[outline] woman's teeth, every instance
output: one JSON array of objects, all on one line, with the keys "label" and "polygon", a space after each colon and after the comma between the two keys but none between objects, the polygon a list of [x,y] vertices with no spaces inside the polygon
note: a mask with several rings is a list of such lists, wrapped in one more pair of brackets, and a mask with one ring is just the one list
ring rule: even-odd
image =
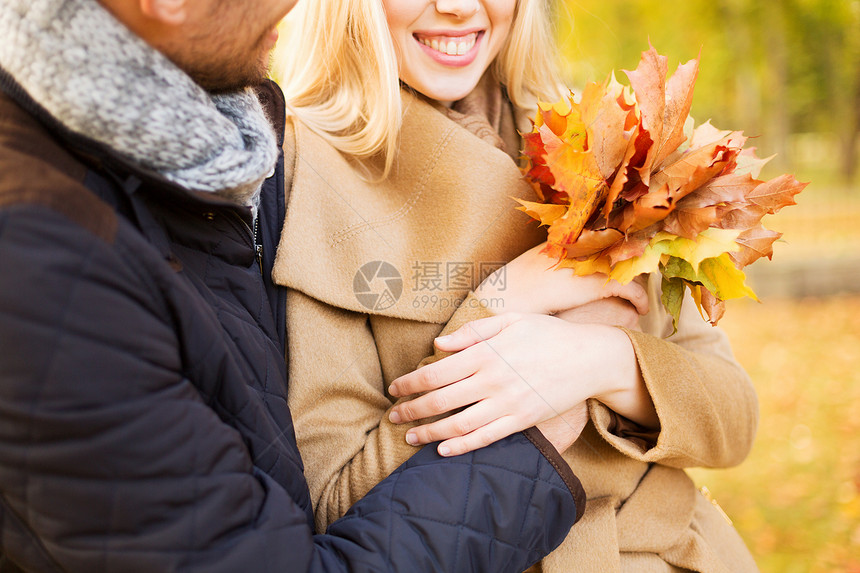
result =
[{"label": "woman's teeth", "polygon": [[418,41],[436,51],[449,55],[465,55],[475,45],[477,38],[477,33],[472,33],[465,36],[457,37],[418,37]]}]

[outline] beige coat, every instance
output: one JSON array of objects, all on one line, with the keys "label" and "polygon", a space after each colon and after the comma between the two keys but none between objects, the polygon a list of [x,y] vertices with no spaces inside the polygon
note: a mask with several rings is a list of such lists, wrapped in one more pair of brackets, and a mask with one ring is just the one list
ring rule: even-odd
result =
[{"label": "beige coat", "polygon": [[[478,301],[469,293],[495,264],[502,264],[543,240],[545,236],[515,206],[511,196],[529,198],[532,192],[486,122],[441,111],[405,93],[406,108],[400,153],[392,177],[381,183],[363,181],[349,161],[300,123],[288,129],[285,151],[293,165],[287,215],[274,272],[275,281],[289,287],[287,315],[290,404],[319,528],[323,528],[416,451],[403,439],[409,425],[395,426],[386,419],[393,400],[385,391],[390,382],[433,355],[433,337],[488,314],[493,301]],[[750,450],[757,422],[757,401],[749,379],[735,361],[723,332],[704,323],[688,300],[678,333],[667,342],[670,323],[659,302],[659,280],[651,280],[651,313],[641,321],[644,333],[628,332],[662,425],[655,443],[617,435],[617,418],[596,400],[590,403],[591,422],[565,456],[589,495],[586,513],[561,546],[540,564],[545,572],[672,571],[674,567],[711,572],[756,571],[755,564],[736,532],[697,490],[681,468],[695,466],[722,467],[738,464]],[[512,124],[509,108],[501,111],[501,125]]]}]

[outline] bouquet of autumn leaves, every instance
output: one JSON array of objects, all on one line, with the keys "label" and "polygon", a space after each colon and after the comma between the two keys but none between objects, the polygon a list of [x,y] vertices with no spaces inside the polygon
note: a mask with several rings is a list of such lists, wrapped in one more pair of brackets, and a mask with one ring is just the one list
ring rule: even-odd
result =
[{"label": "bouquet of autumn leaves", "polygon": [[522,210],[548,228],[546,254],[558,260],[558,266],[572,268],[578,276],[601,272],[624,284],[640,274],[658,271],[662,274],[662,302],[677,324],[685,289],[689,289],[697,305],[715,325],[725,312],[725,300],[747,296],[757,300],[741,269],[764,256],[772,257],[772,245],[782,234],[763,228],[761,218],[795,202],[793,197],[807,185],[786,174],[765,182],[757,178],[767,160],[758,158],[741,132],[718,130],[708,122],[694,128],[689,115],[699,60],[683,63],[667,81],[667,59],[652,48],[643,55],[636,71],[626,72],[631,86],[623,86],[612,76],[603,83],[587,85],[578,102],[573,98],[553,104],[540,103],[532,132],[524,135],[525,172],[541,202],[520,201]]}]

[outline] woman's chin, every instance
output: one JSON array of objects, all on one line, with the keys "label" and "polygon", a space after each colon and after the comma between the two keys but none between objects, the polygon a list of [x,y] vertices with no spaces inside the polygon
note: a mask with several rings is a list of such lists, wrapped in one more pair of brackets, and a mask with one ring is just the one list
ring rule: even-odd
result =
[{"label": "woman's chin", "polygon": [[421,94],[430,99],[438,101],[447,107],[449,107],[455,102],[462,99],[472,92],[477,84],[477,82],[470,84],[441,88],[437,86],[418,88],[413,88]]}]

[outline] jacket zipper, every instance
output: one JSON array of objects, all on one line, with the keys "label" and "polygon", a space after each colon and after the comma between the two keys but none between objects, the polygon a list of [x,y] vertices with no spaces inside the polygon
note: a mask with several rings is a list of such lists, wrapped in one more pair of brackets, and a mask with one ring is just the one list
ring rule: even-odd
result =
[{"label": "jacket zipper", "polygon": [[263,267],[263,246],[258,242],[259,230],[259,216],[254,218],[253,229],[249,226],[241,216],[233,210],[229,210],[247,232],[251,240],[255,255],[259,268],[261,276],[264,274]]},{"label": "jacket zipper", "polygon": [[263,247],[259,240],[259,214],[258,212],[254,219],[252,238],[257,260],[259,267],[261,276],[264,276],[263,263]]}]

